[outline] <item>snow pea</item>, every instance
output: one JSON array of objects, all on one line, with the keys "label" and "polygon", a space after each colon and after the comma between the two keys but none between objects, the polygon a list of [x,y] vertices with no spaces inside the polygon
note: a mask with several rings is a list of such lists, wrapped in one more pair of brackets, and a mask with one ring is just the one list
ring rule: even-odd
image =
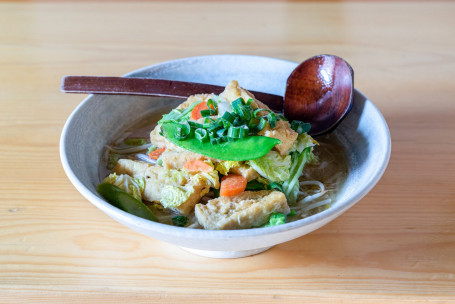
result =
[{"label": "snow pea", "polygon": [[142,202],[132,196],[118,187],[114,185],[107,183],[102,183],[98,185],[97,190],[108,202],[120,209],[136,216],[153,221],[159,221],[156,217],[148,207]]},{"label": "snow pea", "polygon": [[262,136],[250,136],[243,138],[236,139],[235,141],[228,141],[213,145],[209,142],[202,142],[193,136],[183,140],[178,140],[175,136],[175,131],[179,124],[172,122],[167,122],[162,124],[162,131],[164,136],[171,142],[178,146],[190,151],[194,152],[217,159],[223,160],[242,161],[260,158],[266,154],[276,145],[282,142],[278,139]]}]

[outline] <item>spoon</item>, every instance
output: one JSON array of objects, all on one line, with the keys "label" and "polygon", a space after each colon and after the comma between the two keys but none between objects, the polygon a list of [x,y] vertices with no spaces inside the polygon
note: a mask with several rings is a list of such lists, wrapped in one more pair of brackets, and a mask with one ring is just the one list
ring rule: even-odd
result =
[{"label": "spoon", "polygon": [[341,121],[351,109],[353,102],[354,85],[353,70],[349,64],[341,58],[333,55],[318,55],[307,60],[300,64],[288,77],[284,99],[284,116],[290,120],[299,120],[311,123],[311,135],[318,135],[332,131]]},{"label": "spoon", "polygon": [[[297,66],[287,79],[285,97],[261,92],[250,91],[255,97],[269,106],[272,110],[280,112],[284,111],[285,116],[290,120],[300,120],[311,124],[310,135],[320,135],[332,131],[348,113],[353,103],[353,71],[349,64],[341,58],[333,55],[318,55],[307,60]],[[158,79],[122,77],[80,76],[65,76],[62,80],[61,92],[69,93],[146,95],[185,99],[194,94],[207,93],[220,94],[225,88],[220,86],[188,82]]]}]

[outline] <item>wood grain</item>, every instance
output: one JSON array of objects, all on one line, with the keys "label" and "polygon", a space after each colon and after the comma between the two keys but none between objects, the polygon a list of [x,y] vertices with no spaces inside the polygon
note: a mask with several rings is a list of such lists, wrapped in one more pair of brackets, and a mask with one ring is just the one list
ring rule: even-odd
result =
[{"label": "wood grain", "polygon": [[[303,303],[376,303],[455,302],[455,101],[455,17],[455,3],[449,2],[301,2],[164,2],[100,3],[68,1],[63,3],[0,2],[0,269],[0,303],[61,302],[265,303],[280,302]],[[193,255],[171,245],[139,235],[108,218],[82,197],[66,178],[59,161],[58,144],[63,124],[83,96],[65,95],[59,92],[60,78],[66,74],[118,76],[147,65],[188,56],[225,53],[261,55],[299,61],[324,52],[344,57],[354,67],[356,88],[366,94],[384,114],[392,133],[392,155],[388,169],[378,185],[354,207],[333,222],[306,236],[278,246],[260,255],[237,260],[214,260]]]}]

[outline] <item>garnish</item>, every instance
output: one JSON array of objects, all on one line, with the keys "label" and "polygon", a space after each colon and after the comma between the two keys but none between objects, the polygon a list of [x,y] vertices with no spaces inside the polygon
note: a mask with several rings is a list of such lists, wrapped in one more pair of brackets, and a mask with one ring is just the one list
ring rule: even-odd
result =
[{"label": "garnish", "polygon": [[297,120],[295,120],[291,122],[291,128],[299,134],[306,133],[309,131],[310,131],[311,126],[309,123],[305,123],[301,121]]},{"label": "garnish", "polygon": [[183,227],[188,224],[189,219],[187,217],[183,216],[176,216],[172,218],[172,221],[175,226]]},{"label": "garnish", "polygon": [[[245,160],[258,158],[264,155],[276,145],[281,143],[279,140],[255,135],[269,124],[271,128],[275,127],[278,120],[282,119],[281,115],[277,115],[270,110],[266,109],[257,109],[253,110],[251,106],[253,99],[246,101],[242,98],[238,98],[232,102],[232,112],[225,112],[220,116],[216,118],[218,107],[216,102],[211,98],[206,102],[196,102],[191,105],[192,109],[178,110],[174,110],[170,113],[164,116],[161,122],[163,135],[173,143],[185,149],[211,157],[226,160]],[[190,115],[192,119],[205,117],[205,121],[201,123],[189,120]]]},{"label": "garnish", "polygon": [[[187,150],[201,154],[210,157],[222,160],[244,161],[261,157],[268,153],[274,146],[282,142],[278,139],[261,136],[250,136],[243,138],[239,138],[234,141],[226,141],[213,144],[209,141],[201,141],[194,136],[189,136],[184,140],[180,140],[175,137],[175,133],[180,124],[178,123],[169,122],[162,124],[162,131],[165,137],[171,142]],[[198,132],[196,129],[194,133]]]}]

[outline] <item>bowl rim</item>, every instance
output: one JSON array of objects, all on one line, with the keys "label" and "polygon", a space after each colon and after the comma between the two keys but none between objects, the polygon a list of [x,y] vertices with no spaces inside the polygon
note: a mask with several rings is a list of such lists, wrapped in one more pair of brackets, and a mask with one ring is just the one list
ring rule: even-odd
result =
[{"label": "bowl rim", "polygon": [[[389,129],[385,119],[377,107],[366,96],[356,89],[354,89],[356,93],[365,98],[370,104],[382,123],[387,139],[386,153],[382,157],[374,175],[369,181],[365,187],[355,192],[347,199],[341,199],[338,204],[316,214],[305,218],[281,225],[270,227],[230,230],[215,230],[191,229],[164,224],[147,220],[128,213],[112,205],[86,187],[77,177],[73,171],[66,155],[66,136],[72,121],[80,109],[93,98],[96,98],[95,94],[91,94],[84,99],[72,112],[65,123],[60,138],[59,149],[61,162],[65,172],[71,182],[75,187],[84,197],[101,210],[108,213],[110,217],[115,213],[115,219],[125,223],[129,223],[133,226],[138,226],[147,230],[178,237],[187,237],[201,239],[229,239],[260,236],[278,234],[305,226],[313,225],[328,219],[332,220],[355,204],[365,196],[378,182],[386,170],[391,154],[391,138]],[[265,60],[275,60],[297,65],[298,63],[282,59],[261,56],[247,55],[212,55],[189,57],[166,61],[138,69],[123,75],[123,77],[130,77],[134,74],[144,72],[152,68],[156,68],[189,60],[205,60],[209,58],[224,57],[236,57],[253,58]]]}]

